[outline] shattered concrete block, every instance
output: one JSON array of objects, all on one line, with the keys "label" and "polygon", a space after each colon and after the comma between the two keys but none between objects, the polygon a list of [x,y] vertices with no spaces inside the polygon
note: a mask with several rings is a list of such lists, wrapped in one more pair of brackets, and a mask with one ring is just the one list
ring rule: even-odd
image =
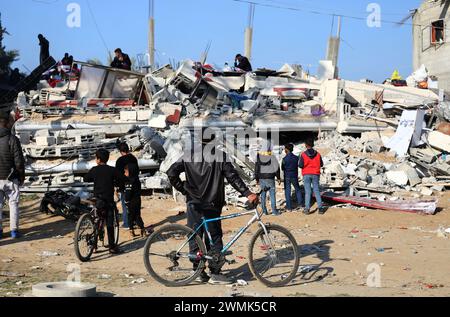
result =
[{"label": "shattered concrete block", "polygon": [[368,170],[366,168],[362,167],[360,167],[356,172],[356,177],[361,180],[364,181],[366,181],[368,177]]},{"label": "shattered concrete block", "polygon": [[433,191],[441,192],[443,191],[445,187],[441,185],[436,185],[431,188]]},{"label": "shattered concrete block", "polygon": [[429,188],[425,187],[421,190],[421,195],[426,196],[431,196],[433,195],[433,191]]},{"label": "shattered concrete block", "polygon": [[39,130],[35,132],[35,137],[44,137],[51,136],[51,135],[50,131],[46,129],[47,130]]},{"label": "shattered concrete block", "polygon": [[409,180],[408,175],[406,172],[402,171],[388,171],[385,175],[389,181],[399,186],[405,186],[408,184]]},{"label": "shattered concrete block", "polygon": [[437,182],[437,179],[434,177],[427,177],[422,179],[422,184],[432,184]]},{"label": "shattered concrete block", "polygon": [[416,170],[407,164],[401,164],[403,165],[399,166],[399,170],[404,171],[407,175],[409,180],[409,184],[412,186],[414,186],[421,183],[421,180]]},{"label": "shattered concrete block", "polygon": [[431,146],[436,149],[448,152],[450,152],[450,136],[447,135],[443,133],[436,131],[434,131],[429,133],[428,137],[428,141]]},{"label": "shattered concrete block", "polygon": [[255,100],[243,100],[245,101],[241,101],[240,104],[241,106],[243,111],[248,112],[254,112],[257,108],[259,104],[259,102]]},{"label": "shattered concrete block", "polygon": [[166,119],[166,115],[164,114],[157,114],[153,113],[150,118],[149,121],[148,126],[152,128],[154,128],[163,129],[167,127]]},{"label": "shattered concrete block", "polygon": [[364,147],[367,153],[380,153],[384,145],[383,145],[381,140],[373,140],[367,142]]},{"label": "shattered concrete block", "polygon": [[51,136],[38,136],[40,137],[36,137],[36,145],[39,146],[45,147],[47,146],[51,146],[56,144],[56,138]]},{"label": "shattered concrete block", "polygon": [[376,175],[374,176],[370,176],[369,179],[369,185],[371,185],[375,186],[380,187],[384,186],[385,182],[384,181],[383,175]]},{"label": "shattered concrete block", "polygon": [[137,111],[121,111],[120,114],[120,121],[136,121],[137,117]]},{"label": "shattered concrete block", "polygon": [[138,110],[137,113],[137,120],[140,121],[146,121],[150,119],[152,112],[151,110]]},{"label": "shattered concrete block", "polygon": [[371,177],[377,176],[379,173],[377,169],[376,168],[372,168],[374,169],[370,169],[368,172],[368,175]]}]

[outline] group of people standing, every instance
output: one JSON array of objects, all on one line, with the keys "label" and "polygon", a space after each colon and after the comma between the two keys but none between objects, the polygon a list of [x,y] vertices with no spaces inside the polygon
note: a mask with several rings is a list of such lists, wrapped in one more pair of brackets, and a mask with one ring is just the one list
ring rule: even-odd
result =
[{"label": "group of people standing", "polygon": [[[318,204],[319,214],[324,214],[326,210],[323,205],[321,197],[319,183],[323,161],[321,155],[314,148],[314,140],[310,139],[305,142],[306,151],[301,154],[300,157],[294,154],[294,144],[289,144],[285,145],[285,156],[281,165],[281,169],[284,173],[284,182],[286,205],[287,212],[294,212],[292,201],[292,188],[294,186],[298,209],[304,207],[304,214],[309,215],[311,212],[311,203],[312,193],[313,191]],[[276,205],[276,179],[278,179],[278,183],[281,184],[281,176],[280,165],[276,157],[270,150],[270,146],[258,153],[255,173],[256,179],[262,190],[261,199],[263,213],[268,214],[266,203],[267,195],[266,190],[270,193],[271,206],[273,215],[280,215]],[[299,171],[301,168],[304,184],[305,198],[304,200],[299,182]]]},{"label": "group of people standing", "polygon": [[135,226],[139,227],[141,238],[147,235],[141,215],[141,184],[139,178],[139,169],[138,160],[130,152],[129,146],[125,143],[119,144],[119,149],[121,156],[116,163],[116,167],[112,167],[107,164],[109,160],[110,154],[107,150],[103,149],[98,150],[96,154],[96,160],[97,166],[91,169],[84,178],[84,182],[90,182],[94,183],[94,196],[97,200],[98,208],[105,211],[109,250],[111,254],[122,253],[116,244],[115,246],[113,214],[116,210],[115,203],[115,188],[119,188],[117,192],[122,203],[123,228],[129,229],[131,238],[136,238]]}]

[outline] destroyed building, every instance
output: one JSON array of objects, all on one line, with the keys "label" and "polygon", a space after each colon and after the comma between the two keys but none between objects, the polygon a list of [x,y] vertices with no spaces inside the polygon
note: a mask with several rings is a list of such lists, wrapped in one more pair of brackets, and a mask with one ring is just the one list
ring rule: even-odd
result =
[{"label": "destroyed building", "polygon": [[[445,189],[450,173],[447,154],[450,150],[448,122],[450,118],[450,106],[438,91],[408,86],[351,81],[324,76],[305,76],[300,65],[284,65],[280,70],[258,69],[249,73],[222,70],[187,59],[175,70],[169,64],[148,74],[127,71],[77,62],[81,67],[79,77],[62,82],[52,89],[44,80],[38,84],[38,90],[19,93],[13,110],[19,119],[15,124],[15,131],[20,138],[27,161],[27,178],[23,191],[38,193],[61,189],[89,195],[93,185],[82,183],[82,176],[95,165],[94,154],[97,149],[105,148],[113,152],[109,164],[114,165],[119,155],[117,148],[119,142],[126,141],[138,159],[142,171],[141,180],[144,189],[170,191],[171,187],[165,172],[183,153],[185,132],[199,125],[218,128],[234,137],[220,146],[232,157],[239,173],[249,183],[253,183],[255,162],[259,142],[263,138],[271,138],[274,153],[281,161],[284,141],[295,142],[296,154],[303,150],[301,134],[312,134],[318,138],[318,147],[323,151],[325,164],[322,180],[324,198],[331,202],[402,211],[406,209],[432,214],[436,211],[437,203],[435,196]],[[240,205],[244,203],[231,187],[227,187],[227,203]],[[244,130],[251,131],[256,143],[238,139],[237,135]],[[266,131],[279,134],[278,140]]]}]

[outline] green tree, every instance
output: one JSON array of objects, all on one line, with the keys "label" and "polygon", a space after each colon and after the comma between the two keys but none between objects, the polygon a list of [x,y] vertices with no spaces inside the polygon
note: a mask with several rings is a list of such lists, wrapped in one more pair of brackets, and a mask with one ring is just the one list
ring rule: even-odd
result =
[{"label": "green tree", "polygon": [[16,50],[11,50],[7,51],[3,43],[4,36],[9,34],[5,27],[3,28],[1,20],[1,12],[0,14],[0,82],[6,82],[8,81],[12,63],[18,60],[19,54],[20,53]]}]

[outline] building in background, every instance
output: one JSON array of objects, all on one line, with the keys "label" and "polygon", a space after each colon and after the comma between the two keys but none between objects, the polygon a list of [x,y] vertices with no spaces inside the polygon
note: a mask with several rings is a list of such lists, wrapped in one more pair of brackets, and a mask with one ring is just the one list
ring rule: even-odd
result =
[{"label": "building in background", "polygon": [[413,13],[413,63],[414,69],[418,69],[424,64],[428,70],[430,76],[437,76],[439,89],[443,89],[450,93],[450,9],[450,0],[425,0],[420,7]]}]

